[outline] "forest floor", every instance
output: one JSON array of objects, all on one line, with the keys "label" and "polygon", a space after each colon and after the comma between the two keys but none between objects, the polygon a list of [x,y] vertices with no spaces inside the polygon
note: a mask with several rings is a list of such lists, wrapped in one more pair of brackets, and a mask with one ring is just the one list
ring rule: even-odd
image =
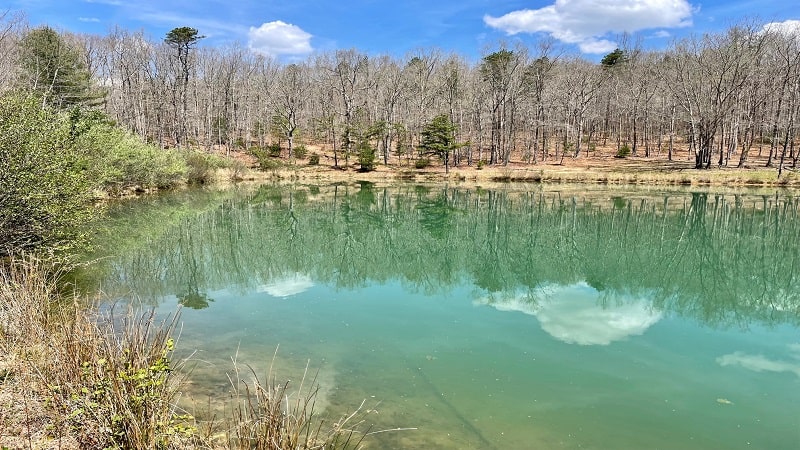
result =
[{"label": "forest floor", "polygon": [[[743,168],[737,168],[738,155],[726,167],[715,164],[709,169],[694,169],[694,156],[684,149],[675,151],[672,160],[668,160],[666,153],[649,157],[633,156],[617,158],[613,149],[606,149],[577,157],[553,157],[534,163],[512,160],[508,164],[482,165],[462,163],[446,171],[440,160],[431,158],[431,165],[422,169],[414,168],[414,160],[391,157],[387,166],[378,160],[373,171],[361,171],[356,158],[352,156],[347,163],[340,157],[338,169],[334,164],[333,153],[318,146],[307,145],[309,153],[320,155],[319,165],[309,165],[307,159],[298,159],[291,163],[284,157],[285,164],[276,169],[248,174],[247,179],[266,179],[336,181],[358,180],[375,181],[445,182],[482,184],[489,183],[576,183],[638,185],[728,186],[735,187],[783,187],[800,188],[800,170],[791,167],[791,159],[785,162],[782,175],[778,177],[777,160],[773,162],[775,167],[766,167],[768,149],[759,154],[756,148]],[[251,167],[257,167],[255,159],[245,153],[234,153],[234,157],[241,159]]]}]

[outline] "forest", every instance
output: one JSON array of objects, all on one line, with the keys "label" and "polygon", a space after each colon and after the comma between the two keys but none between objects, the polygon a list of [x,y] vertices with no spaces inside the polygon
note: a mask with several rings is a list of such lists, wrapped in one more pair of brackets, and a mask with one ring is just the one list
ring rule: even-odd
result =
[{"label": "forest", "polygon": [[[743,167],[759,156],[759,164],[778,168],[795,167],[798,156],[795,146],[800,87],[800,31],[744,21],[721,32],[678,40],[662,51],[647,51],[631,38],[623,36],[619,47],[596,63],[564,50],[547,38],[527,46],[500,44],[476,61],[429,47],[405,55],[367,54],[354,48],[320,52],[301,60],[283,62],[255,53],[241,44],[204,46],[202,30],[180,26],[163,37],[115,27],[103,36],[57,32],[58,49],[37,53],[30,37],[50,28],[31,28],[22,17],[7,12],[0,28],[0,91],[20,87],[41,92],[55,105],[91,104],[120,125],[161,148],[187,146],[214,152],[270,152],[292,159],[310,157],[307,146],[332,152],[331,165],[348,167],[355,158],[367,171],[377,163],[395,164],[436,155],[455,165],[501,165],[589,157],[604,150],[607,155],[673,158],[676,147],[689,151],[697,169],[725,166]],[[425,129],[439,117],[438,126],[451,131],[438,146],[426,141]]]}]

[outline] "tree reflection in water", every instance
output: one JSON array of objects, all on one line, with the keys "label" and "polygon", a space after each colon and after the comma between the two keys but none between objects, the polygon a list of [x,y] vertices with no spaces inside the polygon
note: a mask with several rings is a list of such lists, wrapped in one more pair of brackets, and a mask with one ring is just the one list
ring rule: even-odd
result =
[{"label": "tree reflection in water", "polygon": [[298,283],[353,287],[395,279],[420,292],[438,292],[468,282],[489,297],[512,296],[522,309],[545,311],[536,295],[522,295],[554,286],[585,286],[597,291],[597,305],[609,309],[615,302],[647,300],[655,310],[689,316],[715,326],[745,325],[753,319],[763,323],[800,322],[800,282],[797,275],[800,240],[797,199],[790,197],[698,192],[673,192],[656,195],[600,191],[582,196],[543,191],[487,190],[435,186],[425,187],[406,185],[387,187],[364,183],[326,186],[265,186],[221,200],[218,204],[165,225],[143,242],[116,246],[123,249],[109,270],[111,285],[124,293],[133,288],[140,297],[154,301],[173,294],[185,307],[204,308],[213,300],[205,293],[224,288],[251,292],[289,280]]}]

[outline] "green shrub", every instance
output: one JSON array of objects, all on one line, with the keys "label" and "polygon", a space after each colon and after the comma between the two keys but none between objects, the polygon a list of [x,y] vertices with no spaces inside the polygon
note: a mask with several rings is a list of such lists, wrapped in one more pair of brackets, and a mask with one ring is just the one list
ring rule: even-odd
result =
[{"label": "green shrub", "polygon": [[153,158],[152,168],[153,170],[151,176],[145,179],[150,183],[144,185],[150,188],[171,188],[185,181],[187,174],[187,167],[185,159],[178,150],[164,150],[156,147],[148,146],[149,150],[145,154],[150,154]]},{"label": "green shrub", "polygon": [[630,147],[627,144],[623,144],[618,150],[615,156],[617,158],[625,158],[630,155],[631,151]]},{"label": "green shrub", "polygon": [[276,158],[281,156],[281,148],[280,144],[276,143],[275,144],[271,144],[267,146],[267,151],[269,156],[272,157]]},{"label": "green shrub", "polygon": [[427,158],[420,158],[415,160],[415,168],[418,169],[422,169],[426,168],[431,165],[430,164],[430,160]]},{"label": "green shrub", "polygon": [[280,160],[276,159],[267,159],[259,164],[260,169],[267,171],[275,171],[285,166]]},{"label": "green shrub", "polygon": [[482,159],[478,161],[476,167],[477,170],[482,170],[485,165],[487,165],[487,161],[483,159]]},{"label": "green shrub", "polygon": [[259,169],[264,170],[274,170],[282,166],[280,161],[271,156],[272,151],[268,149],[272,147],[272,145],[265,150],[265,149],[257,146],[253,146],[250,150],[251,154],[255,157],[259,166]]},{"label": "green shrub", "polygon": [[193,184],[205,184],[213,181],[216,170],[228,166],[227,162],[222,158],[216,155],[200,152],[190,151],[185,154],[185,158],[188,169],[187,178],[188,183]]},{"label": "green shrub", "polygon": [[299,145],[293,148],[293,156],[299,159],[302,159],[306,158],[308,151],[305,145]]},{"label": "green shrub", "polygon": [[376,156],[375,158],[376,150],[372,146],[367,143],[362,143],[358,148],[358,161],[360,166],[360,170],[364,172],[370,171],[374,170],[375,166]]},{"label": "green shrub", "polygon": [[320,156],[316,154],[311,154],[313,155],[310,155],[308,162],[309,165],[318,165],[320,160]]},{"label": "green shrub", "polygon": [[67,115],[42,106],[41,98],[9,94],[0,97],[0,256],[19,252],[39,250],[63,254],[87,244],[88,238],[84,225],[94,217],[95,209],[91,207],[93,182],[88,155],[75,150],[70,139],[70,125]]},{"label": "green shrub", "polygon": [[261,157],[266,157],[267,155],[265,150],[261,147],[257,145],[249,146],[248,153],[252,155],[258,159]]},{"label": "green shrub", "polygon": [[98,188],[111,193],[116,194],[132,189],[170,188],[184,181],[188,171],[185,157],[176,149],[160,149],[143,141],[138,137],[121,129],[102,123],[94,125],[75,139],[75,144],[84,154],[92,156],[94,163],[92,169],[93,177],[98,184]]}]

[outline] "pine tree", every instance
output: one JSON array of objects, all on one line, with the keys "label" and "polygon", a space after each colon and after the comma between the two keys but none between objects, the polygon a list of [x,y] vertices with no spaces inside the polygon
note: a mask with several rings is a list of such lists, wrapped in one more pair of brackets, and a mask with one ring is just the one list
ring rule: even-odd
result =
[{"label": "pine tree", "polygon": [[449,169],[449,156],[450,152],[465,145],[457,143],[455,137],[456,125],[452,123],[448,115],[444,114],[440,114],[423,127],[421,143],[421,147],[428,154],[436,155],[442,158],[445,164],[446,173]]},{"label": "pine tree", "polygon": [[32,30],[24,36],[20,43],[20,64],[23,74],[21,80],[22,87],[34,92],[41,97],[43,104],[47,104],[60,108],[66,108],[79,105],[90,106],[102,103],[105,93],[93,87],[90,74],[81,61],[77,50],[69,46],[59,34],[51,28],[45,26]]}]

